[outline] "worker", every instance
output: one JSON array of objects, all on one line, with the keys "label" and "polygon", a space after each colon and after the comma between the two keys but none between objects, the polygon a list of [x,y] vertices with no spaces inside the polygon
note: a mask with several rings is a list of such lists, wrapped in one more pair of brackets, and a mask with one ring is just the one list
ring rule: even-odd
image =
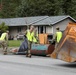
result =
[{"label": "worker", "polygon": [[3,54],[6,55],[7,54],[8,42],[8,35],[9,31],[7,31],[3,33],[2,34],[0,38],[0,44],[3,48]]},{"label": "worker", "polygon": [[59,27],[57,27],[56,30],[55,36],[54,37],[56,41],[55,45],[55,49],[56,48],[62,37],[62,32],[61,32]]},{"label": "worker", "polygon": [[57,33],[56,31],[56,37],[55,35],[56,39],[56,48],[57,46],[60,41],[62,37],[62,32],[61,32],[59,27],[56,28]]},{"label": "worker", "polygon": [[55,49],[51,55],[52,58],[57,58],[57,56],[59,51],[60,50],[56,49],[62,37],[62,32],[61,32],[59,27],[57,27],[56,30],[55,36],[52,38],[56,40],[55,45]]},{"label": "worker", "polygon": [[34,30],[34,26],[31,25],[29,30],[28,28],[25,32],[26,38],[27,36],[28,44],[28,49],[26,53],[26,57],[31,57],[31,53],[30,49],[31,51],[31,46],[33,42]]}]

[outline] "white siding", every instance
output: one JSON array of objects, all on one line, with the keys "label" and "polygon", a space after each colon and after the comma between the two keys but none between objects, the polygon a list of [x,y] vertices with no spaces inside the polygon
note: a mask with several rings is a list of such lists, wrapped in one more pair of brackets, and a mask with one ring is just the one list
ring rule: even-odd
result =
[{"label": "white siding", "polygon": [[46,33],[53,33],[53,27],[51,26],[46,26]]}]

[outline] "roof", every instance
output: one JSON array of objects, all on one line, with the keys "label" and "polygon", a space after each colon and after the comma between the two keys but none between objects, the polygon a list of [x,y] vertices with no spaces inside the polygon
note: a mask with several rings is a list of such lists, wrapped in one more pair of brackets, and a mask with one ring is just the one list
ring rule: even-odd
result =
[{"label": "roof", "polygon": [[66,16],[52,16],[48,17],[50,18],[50,24],[53,25],[66,19],[69,18],[73,21],[76,22],[76,20],[70,16],[68,15],[64,15]]},{"label": "roof", "polygon": [[6,25],[11,26],[15,26],[26,25],[25,18],[9,18],[5,19],[0,19],[0,24],[3,22],[5,22]]},{"label": "roof", "polygon": [[[11,26],[21,26],[34,24],[37,25],[34,23],[38,23],[36,22],[40,23],[38,22],[41,21],[49,17],[50,16],[36,16],[34,17],[26,17],[16,18],[12,18],[0,19],[0,24],[3,22],[5,22],[6,25]],[[38,24],[38,25],[39,25],[40,24]]]},{"label": "roof", "polygon": [[26,17],[16,18],[12,18],[0,19],[0,24],[3,22],[5,22],[6,25],[11,26],[18,26],[31,25],[31,24],[36,25],[55,25],[55,24],[64,20],[68,18],[69,18],[75,22],[76,22],[75,18],[74,20],[71,16],[64,15],[66,16],[40,16],[30,17]]}]

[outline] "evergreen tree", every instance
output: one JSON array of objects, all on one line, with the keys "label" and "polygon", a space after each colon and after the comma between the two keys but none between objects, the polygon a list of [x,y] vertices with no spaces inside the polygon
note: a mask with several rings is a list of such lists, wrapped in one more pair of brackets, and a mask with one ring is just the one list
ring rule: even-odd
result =
[{"label": "evergreen tree", "polygon": [[0,17],[3,18],[8,18],[15,17],[15,9],[19,4],[20,0],[0,0],[1,8],[0,13]]},{"label": "evergreen tree", "polygon": [[19,17],[34,16],[42,16],[46,15],[50,16],[59,15],[69,15],[76,19],[76,0],[0,0],[0,18],[8,18]]},{"label": "evergreen tree", "polygon": [[17,8],[16,12],[17,10],[17,16],[34,16],[47,15],[58,15],[60,9],[58,8],[60,8],[58,3],[60,3],[56,1],[58,0],[25,0],[27,1],[23,0],[22,0],[21,5]]}]

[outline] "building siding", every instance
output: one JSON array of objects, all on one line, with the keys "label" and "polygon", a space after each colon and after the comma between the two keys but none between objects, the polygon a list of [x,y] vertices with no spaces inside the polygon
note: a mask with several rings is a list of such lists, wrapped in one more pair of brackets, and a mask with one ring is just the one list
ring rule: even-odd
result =
[{"label": "building siding", "polygon": [[[68,18],[64,20],[59,22],[60,23],[55,23],[57,24],[50,26],[52,25],[48,26],[50,25],[42,25],[43,27],[43,31],[46,33],[53,33],[53,35],[56,31],[56,27],[60,27],[61,32],[62,31],[65,30],[65,29],[67,26],[69,22],[73,22],[71,19]],[[14,26],[10,27],[10,35],[15,36],[19,34],[18,30],[17,32],[17,27],[19,26],[14,27],[16,26],[12,27]],[[20,26],[21,28],[21,32],[24,33],[27,28],[27,26],[25,24],[24,26]],[[41,25],[37,25],[34,27],[36,27],[39,34],[40,34]],[[74,22],[74,23],[75,23],[76,22]],[[45,31],[45,29],[46,29],[46,30]]]},{"label": "building siding", "polygon": [[70,19],[68,19],[70,18],[66,19],[54,25],[53,26],[53,33],[57,32],[56,31],[56,27],[59,27],[61,31],[64,31],[66,28],[69,22],[71,22],[76,23],[74,22]]},{"label": "building siding", "polygon": [[46,26],[46,33],[53,33],[53,27],[51,26]]},{"label": "building siding", "polygon": [[9,27],[10,34],[8,34],[12,37],[14,37],[21,33],[24,34],[24,33],[27,28],[26,26],[19,26],[21,27],[21,31],[19,33],[18,31],[18,27]]}]

